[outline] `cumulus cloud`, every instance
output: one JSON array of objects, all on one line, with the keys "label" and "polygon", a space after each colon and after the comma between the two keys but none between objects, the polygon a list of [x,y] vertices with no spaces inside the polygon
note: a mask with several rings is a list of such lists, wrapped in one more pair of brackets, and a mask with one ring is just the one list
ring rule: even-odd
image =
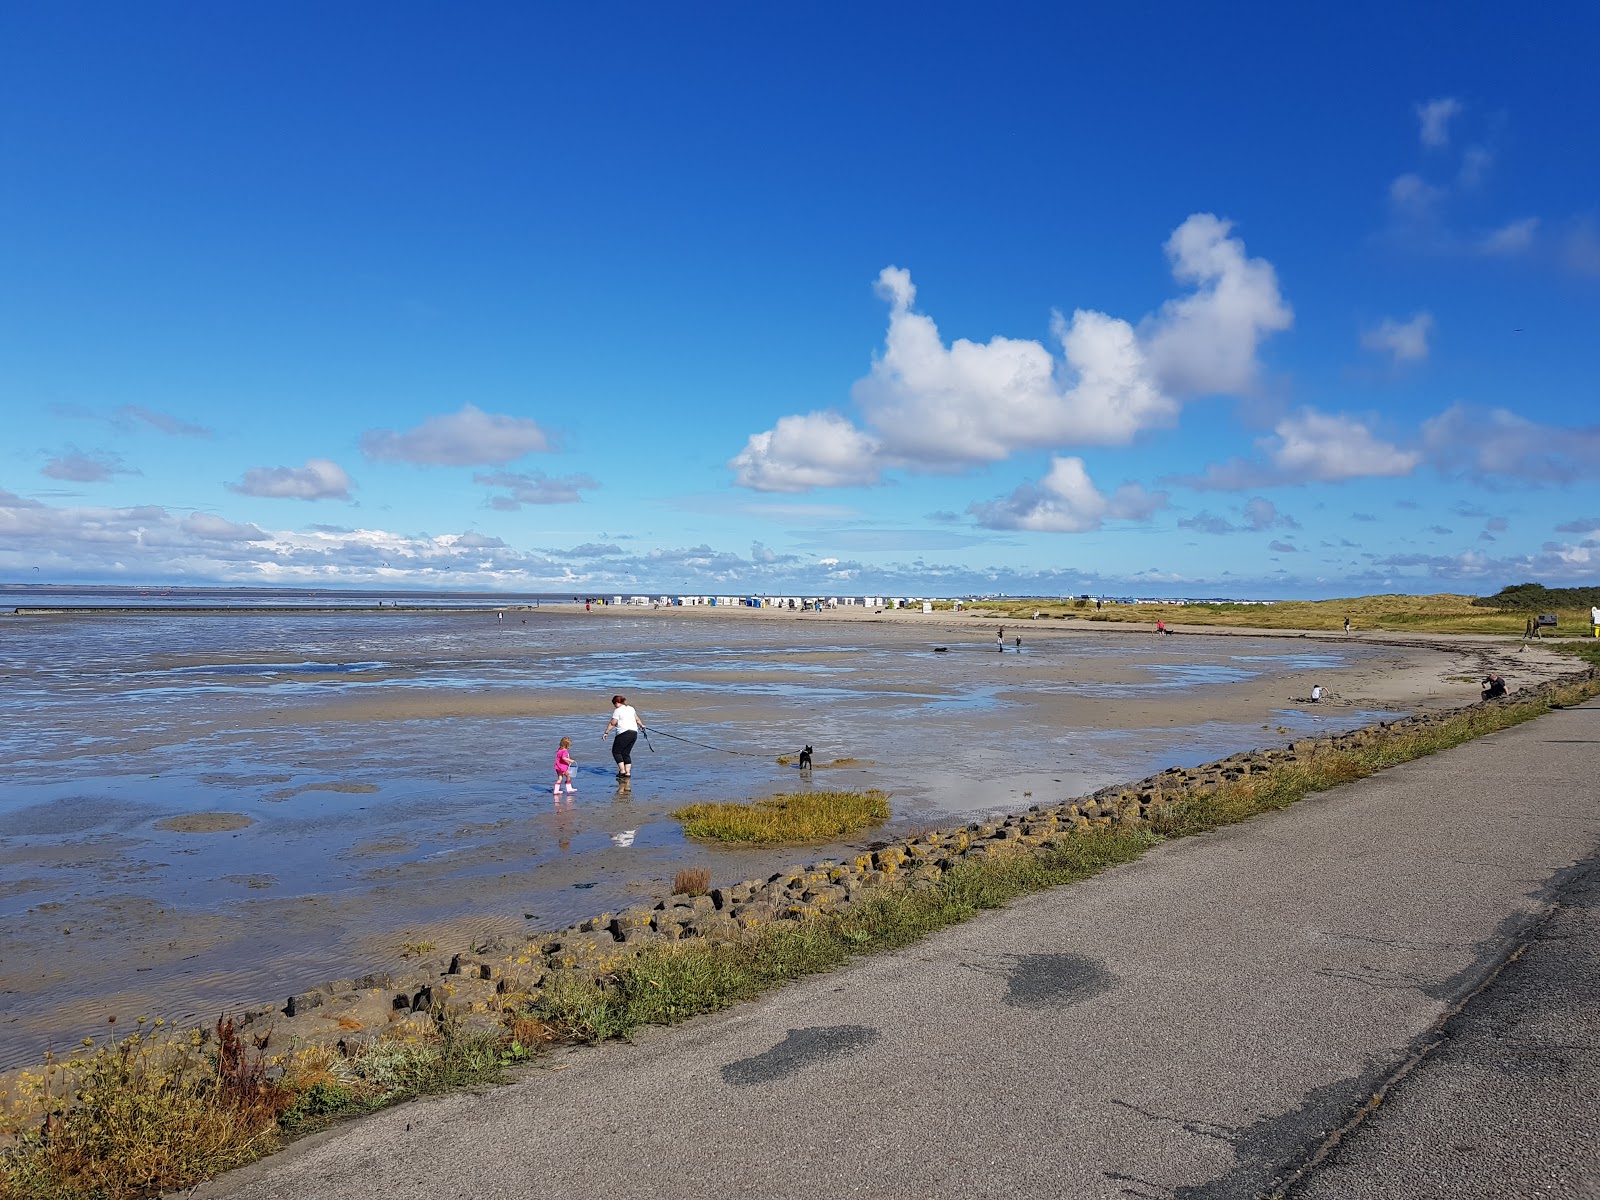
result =
[{"label": "cumulus cloud", "polygon": [[539,471],[527,473],[497,471],[474,473],[474,482],[490,488],[506,489],[505,494],[491,496],[488,502],[490,507],[499,511],[518,511],[525,505],[545,505],[583,502],[581,492],[598,489],[601,485],[586,473],[560,477],[550,477]]},{"label": "cumulus cloud", "polygon": [[1141,331],[1163,387],[1180,394],[1209,394],[1246,392],[1256,383],[1258,345],[1266,335],[1289,328],[1293,312],[1280,296],[1275,270],[1267,260],[1247,258],[1243,242],[1230,236],[1232,225],[1210,214],[1195,214],[1172,234],[1165,247],[1175,280],[1195,287],[1191,295],[1167,302],[1159,313],[1142,324]]},{"label": "cumulus cloud", "polygon": [[402,432],[380,429],[368,430],[361,438],[361,450],[369,459],[427,465],[470,466],[501,466],[529,453],[550,450],[551,444],[545,433],[532,419],[486,413],[469,403],[456,413],[429,417],[415,428]]},{"label": "cumulus cloud", "polygon": [[729,462],[737,484],[757,491],[796,493],[819,487],[869,485],[877,482],[885,462],[877,439],[861,431],[843,417],[833,412],[815,412],[804,415],[782,417],[772,430],[750,436],[744,450]]},{"label": "cumulus cloud", "polygon": [[1452,119],[1463,111],[1464,105],[1455,97],[1442,97],[1416,105],[1416,112],[1419,122],[1419,134],[1422,145],[1431,148],[1443,147],[1449,143],[1449,125]]},{"label": "cumulus cloud", "polygon": [[1424,310],[1415,314],[1405,323],[1386,317],[1377,327],[1362,331],[1361,344],[1364,348],[1391,356],[1395,363],[1416,362],[1426,359],[1429,351],[1428,341],[1434,322],[1432,315]]},{"label": "cumulus cloud", "polygon": [[1148,493],[1137,484],[1124,484],[1108,497],[1094,486],[1080,457],[1052,456],[1051,469],[1038,484],[1023,484],[1008,497],[971,505],[968,510],[984,528],[1055,532],[1085,532],[1100,528],[1108,520],[1144,521],[1169,503],[1165,492]]},{"label": "cumulus cloud", "polygon": [[120,474],[141,474],[124,466],[121,456],[103,451],[82,452],[74,447],[69,447],[59,455],[47,461],[40,473],[54,479],[73,482],[101,482]]},{"label": "cumulus cloud", "polygon": [[300,499],[310,501],[324,499],[349,499],[349,490],[352,484],[346,472],[336,463],[327,459],[314,458],[307,461],[304,467],[264,467],[248,469],[238,483],[228,483],[227,487],[236,493],[259,497]]},{"label": "cumulus cloud", "polygon": [[623,551],[617,545],[608,543],[584,543],[564,552],[565,556],[570,557],[584,559],[621,555]]},{"label": "cumulus cloud", "polygon": [[907,270],[891,266],[880,272],[876,288],[891,310],[884,349],[852,391],[863,422],[861,426],[834,412],[782,418],[771,431],[755,434],[730,465],[740,486],[781,492],[877,482],[886,467],[937,471],[1002,460],[1019,450],[1077,445],[1122,445],[1151,429],[1171,426],[1187,396],[1250,390],[1259,376],[1258,349],[1265,337],[1290,325],[1293,314],[1279,293],[1275,270],[1267,260],[1250,258],[1228,222],[1205,213],[1192,215],[1170,236],[1165,247],[1175,281],[1191,289],[1137,325],[1088,308],[1052,318],[1052,332],[1060,354],[1036,340],[996,336],[981,344],[961,337],[947,344],[932,318],[916,310],[916,289]]},{"label": "cumulus cloud", "polygon": [[1423,447],[1431,462],[1445,474],[1461,474],[1480,482],[1511,481],[1535,484],[1561,484],[1600,478],[1600,426],[1562,428],[1540,424],[1504,409],[1481,410],[1458,404],[1423,423]]},{"label": "cumulus cloud", "polygon": [[1266,460],[1235,459],[1208,467],[1204,475],[1174,477],[1171,482],[1202,490],[1241,490],[1249,488],[1338,481],[1351,478],[1404,476],[1412,472],[1422,457],[1419,452],[1402,450],[1376,437],[1364,422],[1344,414],[1329,414],[1307,407],[1278,421],[1271,435],[1256,442]]}]

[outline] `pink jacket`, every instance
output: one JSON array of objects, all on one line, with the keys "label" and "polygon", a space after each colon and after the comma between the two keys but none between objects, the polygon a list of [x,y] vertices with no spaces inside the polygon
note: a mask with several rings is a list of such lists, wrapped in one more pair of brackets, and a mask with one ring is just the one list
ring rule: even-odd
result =
[{"label": "pink jacket", "polygon": [[558,750],[554,763],[555,771],[559,774],[565,774],[570,772],[572,765],[571,752],[564,747]]}]

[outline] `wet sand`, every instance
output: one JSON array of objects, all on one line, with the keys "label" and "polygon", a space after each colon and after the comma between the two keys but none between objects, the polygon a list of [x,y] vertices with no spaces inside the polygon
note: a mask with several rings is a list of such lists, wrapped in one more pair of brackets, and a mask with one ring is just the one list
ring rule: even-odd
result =
[{"label": "wet sand", "polygon": [[[820,762],[853,757],[863,764],[816,773],[830,787],[880,787],[892,794],[894,830],[1061,799],[1164,768],[1477,697],[1476,679],[1492,666],[1522,686],[1560,671],[1561,659],[1499,640],[1258,636],[1208,630],[1158,638],[1147,630],[1056,622],[1007,623],[1007,653],[995,652],[995,620],[914,613],[792,613],[769,610],[574,610],[548,606],[498,617],[489,613],[136,615],[21,618],[0,622],[0,663],[20,684],[0,707],[5,786],[0,801],[0,1067],[36,1060],[44,1048],[144,1014],[192,1021],[288,995],[327,978],[391,966],[422,943],[445,947],[550,927],[666,891],[677,867],[706,864],[718,881],[755,875],[851,846],[747,852],[687,844],[669,812],[685,803],[797,790],[802,777],[774,760],[811,743]],[[620,795],[600,737],[614,689],[630,694],[655,736],[637,748],[635,784]],[[572,735],[580,764],[575,804],[555,806],[548,790],[555,742]],[[1317,682],[1330,693],[1327,704],[1296,703]]]}]

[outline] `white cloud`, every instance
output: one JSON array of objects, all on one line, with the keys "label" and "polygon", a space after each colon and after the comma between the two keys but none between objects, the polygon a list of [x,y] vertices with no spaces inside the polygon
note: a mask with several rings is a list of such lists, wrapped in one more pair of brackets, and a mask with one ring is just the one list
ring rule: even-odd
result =
[{"label": "white cloud", "polygon": [[40,473],[54,479],[75,482],[99,482],[107,480],[118,474],[141,474],[124,466],[121,456],[101,451],[82,452],[74,447],[69,447],[59,455],[47,461]]},{"label": "white cloud", "polygon": [[1258,370],[1256,353],[1265,335],[1289,328],[1293,312],[1280,296],[1274,267],[1264,259],[1247,259],[1243,242],[1230,236],[1231,224],[1210,214],[1195,214],[1173,233],[1165,247],[1176,280],[1196,287],[1194,294],[1169,302],[1140,329],[1163,387],[1181,394],[1241,393],[1253,388]]},{"label": "white cloud", "polygon": [[1415,451],[1403,451],[1374,437],[1366,425],[1348,416],[1324,414],[1307,408],[1279,423],[1267,447],[1272,464],[1286,476],[1297,479],[1330,482],[1349,478],[1400,476],[1410,474],[1422,457]]},{"label": "white cloud", "polygon": [[1422,361],[1429,353],[1428,340],[1434,325],[1434,319],[1430,313],[1423,311],[1415,314],[1405,323],[1386,317],[1376,328],[1362,331],[1360,344],[1367,349],[1390,355],[1395,363]]},{"label": "white cloud", "polygon": [[1020,485],[1009,497],[971,505],[968,510],[982,526],[993,529],[1010,529],[1050,532],[1088,532],[1099,528],[1108,520],[1144,521],[1168,504],[1165,492],[1149,493],[1137,484],[1125,484],[1108,498],[1095,487],[1079,457],[1053,456],[1050,470],[1039,484]]},{"label": "white cloud", "polygon": [[1419,134],[1422,145],[1431,148],[1443,147],[1449,143],[1449,122],[1463,111],[1464,106],[1458,99],[1451,97],[1442,97],[1415,106],[1420,125]]},{"label": "white cloud", "polygon": [[1600,480],[1600,425],[1586,428],[1563,428],[1540,424],[1504,409],[1481,410],[1457,405],[1422,425],[1423,447],[1431,462],[1445,474],[1460,473],[1484,483],[1505,480],[1536,484],[1565,484],[1581,480]]},{"label": "white cloud", "polygon": [[429,417],[420,425],[403,433],[378,428],[367,432],[361,438],[362,452],[372,460],[405,462],[418,465],[501,466],[529,453],[550,450],[550,440],[532,419],[486,413],[469,403],[458,413]]},{"label": "white cloud", "polygon": [[1484,255],[1496,257],[1510,257],[1526,252],[1532,245],[1540,220],[1534,216],[1513,221],[1480,237],[1475,244],[1475,248]]},{"label": "white cloud", "polygon": [[541,472],[523,473],[499,471],[474,473],[473,481],[487,487],[505,489],[507,494],[489,497],[489,506],[500,511],[517,511],[524,505],[545,505],[583,502],[581,492],[598,489],[601,485],[589,475],[581,474],[559,477],[550,477]]},{"label": "white cloud", "polygon": [[335,499],[349,499],[351,481],[345,471],[331,459],[308,459],[303,468],[281,467],[247,469],[240,482],[227,484],[228,489],[244,495],[274,498],[290,498],[306,500]]},{"label": "white cloud", "polygon": [[833,412],[782,418],[771,431],[755,434],[730,464],[740,485],[761,490],[799,492],[813,487],[876,483],[886,467],[938,471],[1005,459],[1018,450],[1079,445],[1123,445],[1148,430],[1172,425],[1186,396],[1249,390],[1258,376],[1257,352],[1263,337],[1292,323],[1270,262],[1248,258],[1229,223],[1209,214],[1194,214],[1165,243],[1175,280],[1194,289],[1134,326],[1127,321],[1085,308],[1051,320],[1059,356],[1039,341],[996,336],[983,344],[959,337],[947,345],[933,319],[915,310],[916,291],[908,271],[892,266],[881,271],[875,288],[891,309],[884,350],[852,392],[863,418],[862,427]]},{"label": "white cloud", "polygon": [[875,484],[885,463],[878,440],[856,428],[845,418],[833,412],[814,412],[806,415],[781,417],[772,430],[752,435],[743,451],[728,462],[738,485],[760,491],[796,493],[816,488]]},{"label": "white cloud", "polygon": [[1422,458],[1419,452],[1402,450],[1374,436],[1365,423],[1343,414],[1326,414],[1307,407],[1279,421],[1271,435],[1256,442],[1266,461],[1237,458],[1209,466],[1203,475],[1172,477],[1169,482],[1201,490],[1231,490],[1321,482],[1333,482],[1350,478],[1400,476],[1409,474]]}]

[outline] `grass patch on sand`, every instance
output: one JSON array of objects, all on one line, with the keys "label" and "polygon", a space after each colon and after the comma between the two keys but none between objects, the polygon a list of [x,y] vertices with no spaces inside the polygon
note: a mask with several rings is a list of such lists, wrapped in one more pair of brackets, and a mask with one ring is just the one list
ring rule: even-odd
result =
[{"label": "grass patch on sand", "polygon": [[[967,611],[1015,620],[1030,618],[1036,612],[1051,618],[1068,617],[1098,622],[1152,624],[1160,619],[1168,624],[1342,632],[1345,616],[1350,618],[1355,633],[1372,630],[1456,633],[1497,634],[1521,637],[1530,613],[1523,610],[1502,610],[1475,606],[1473,596],[1450,594],[1418,596],[1394,594],[1314,601],[1284,601],[1267,604],[1109,604],[1098,610],[1090,600],[983,601]],[[1559,633],[1580,635],[1588,631],[1589,610],[1557,609]]]},{"label": "grass patch on sand", "polygon": [[688,806],[671,813],[681,823],[687,836],[702,840],[755,845],[799,844],[828,841],[880,823],[889,817],[888,795],[878,789],[862,791],[811,791],[778,795],[743,803],[705,803]]}]

